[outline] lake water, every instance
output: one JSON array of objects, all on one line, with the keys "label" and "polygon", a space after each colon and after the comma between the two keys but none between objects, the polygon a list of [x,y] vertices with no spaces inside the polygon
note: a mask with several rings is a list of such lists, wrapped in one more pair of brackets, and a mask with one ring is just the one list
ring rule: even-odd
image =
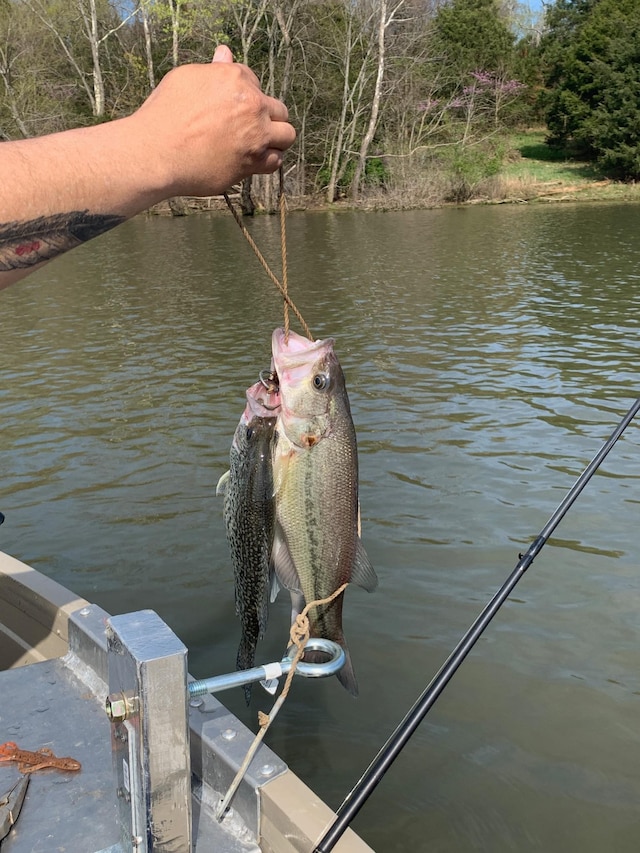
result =
[{"label": "lake water", "polygon": [[[267,742],[335,809],[572,485],[640,391],[640,208],[632,206],[521,205],[416,212],[291,214],[288,221],[290,289],[316,337],[332,335],[345,371],[359,441],[363,540],[381,581],[374,595],[353,587],[345,596],[345,629],[360,686],[360,699],[353,700],[335,680],[297,680]],[[1,412],[0,547],[113,613],[153,607],[188,645],[190,670],[199,677],[233,670],[239,633],[217,481],[227,467],[230,442],[244,404],[244,390],[269,363],[270,335],[283,318],[278,296],[228,214],[179,219],[139,218],[58,260],[0,296],[2,351]],[[353,827],[380,853],[463,853],[467,851],[636,852],[640,830],[640,431],[634,421],[357,818]],[[271,612],[268,634],[258,647],[258,662],[278,659],[286,642],[289,605],[282,595]],[[279,247],[278,221],[267,217],[248,223],[256,240],[277,268]],[[249,710],[239,689],[221,697],[250,727],[271,701],[258,687]]]}]

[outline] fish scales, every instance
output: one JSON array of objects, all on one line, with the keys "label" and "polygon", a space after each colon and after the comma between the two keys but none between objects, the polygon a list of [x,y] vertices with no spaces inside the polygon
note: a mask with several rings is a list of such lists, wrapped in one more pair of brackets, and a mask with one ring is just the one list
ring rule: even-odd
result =
[{"label": "fish scales", "polygon": [[[333,340],[310,342],[291,332],[285,343],[283,330],[275,330],[273,338],[273,357],[280,384],[281,408],[277,422],[274,455],[274,479],[276,491],[276,531],[274,545],[274,564],[279,583],[291,591],[294,614],[311,601],[328,597],[345,582],[355,582],[369,591],[376,587],[377,580],[358,535],[358,469],[356,440],[343,373],[333,349]],[[353,695],[357,695],[357,686],[342,627],[343,594],[327,605],[317,606],[309,615],[311,636],[325,637],[342,644],[348,659],[337,677]]]},{"label": "fish scales", "polygon": [[[357,525],[357,459],[355,453],[355,437],[346,430],[337,430],[335,434],[306,451],[294,453],[287,466],[287,479],[279,493],[279,506],[278,519],[298,573],[306,602],[324,598],[349,579],[349,569],[355,556],[355,539],[350,535],[343,535],[344,531],[355,530]],[[311,611],[310,618],[322,621],[322,615],[332,605],[324,605]],[[338,468],[345,476],[335,475]]]},{"label": "fish scales", "polygon": [[[267,625],[270,582],[270,562],[275,526],[275,504],[272,467],[272,445],[276,420],[275,416],[266,417],[261,413],[270,411],[262,406],[267,393],[260,382],[247,391],[248,404],[235,432],[230,455],[230,471],[221,480],[218,489],[224,491],[224,519],[233,568],[236,612],[241,622],[241,637],[235,666],[240,670],[251,668],[254,664],[257,642],[264,634]],[[251,686],[247,684],[244,697],[250,702]]]}]

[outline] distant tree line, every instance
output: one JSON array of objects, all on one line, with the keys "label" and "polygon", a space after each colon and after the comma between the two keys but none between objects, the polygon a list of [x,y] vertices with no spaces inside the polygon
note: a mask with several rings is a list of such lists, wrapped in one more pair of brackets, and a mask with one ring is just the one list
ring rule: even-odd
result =
[{"label": "distant tree line", "polygon": [[[327,200],[383,193],[417,203],[434,195],[454,199],[469,197],[477,181],[499,170],[505,151],[505,133],[515,126],[547,120],[553,142],[572,145],[624,177],[635,177],[640,169],[637,147],[640,61],[640,2],[636,0],[556,0],[537,23],[516,0],[63,0],[0,0],[0,139],[14,139],[117,118],[134,110],[172,67],[185,62],[208,62],[217,43],[228,43],[237,59],[251,65],[267,92],[286,101],[298,133],[295,149],[286,156],[287,188],[295,195],[319,194]],[[275,181],[255,180],[252,193],[268,210],[274,206]]]}]

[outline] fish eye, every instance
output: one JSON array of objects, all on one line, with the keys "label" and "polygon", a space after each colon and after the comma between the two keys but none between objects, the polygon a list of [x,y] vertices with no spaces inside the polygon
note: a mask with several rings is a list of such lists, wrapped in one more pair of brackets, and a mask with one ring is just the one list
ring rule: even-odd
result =
[{"label": "fish eye", "polygon": [[321,391],[326,389],[329,385],[330,378],[328,374],[324,373],[319,373],[314,375],[313,380],[312,379],[314,388]]},{"label": "fish eye", "polygon": [[246,440],[250,440],[252,436],[254,431],[252,427],[251,428],[250,426],[246,428]]}]

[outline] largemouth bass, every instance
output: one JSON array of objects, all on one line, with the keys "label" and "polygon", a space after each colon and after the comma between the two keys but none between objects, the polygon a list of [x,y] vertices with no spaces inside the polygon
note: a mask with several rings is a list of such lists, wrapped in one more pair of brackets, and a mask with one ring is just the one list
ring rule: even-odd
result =
[{"label": "largemouth bass", "polygon": [[[275,329],[272,339],[273,364],[279,381],[281,409],[277,419],[273,463],[273,475],[276,494],[276,526],[273,550],[273,563],[279,584],[291,592],[294,617],[306,604],[329,596],[345,582],[354,582],[370,592],[377,586],[377,579],[359,535],[358,469],[356,438],[342,369],[333,349],[333,338],[312,342],[290,331],[287,343],[283,329]],[[343,593],[329,604],[313,608],[309,615],[311,634],[336,641],[345,649],[347,660],[337,678],[354,697],[359,692],[342,628]]]},{"label": "largemouth bass", "polygon": [[[267,625],[270,583],[270,561],[274,537],[275,521],[275,503],[272,470],[272,445],[280,398],[276,384],[260,381],[246,391],[247,404],[235,432],[230,453],[230,471],[219,480],[216,493],[224,493],[224,518],[234,574],[236,614],[240,617],[242,633],[237,655],[236,668],[240,671],[254,666],[257,642],[264,634]],[[251,696],[251,684],[244,687],[247,705]]]}]

